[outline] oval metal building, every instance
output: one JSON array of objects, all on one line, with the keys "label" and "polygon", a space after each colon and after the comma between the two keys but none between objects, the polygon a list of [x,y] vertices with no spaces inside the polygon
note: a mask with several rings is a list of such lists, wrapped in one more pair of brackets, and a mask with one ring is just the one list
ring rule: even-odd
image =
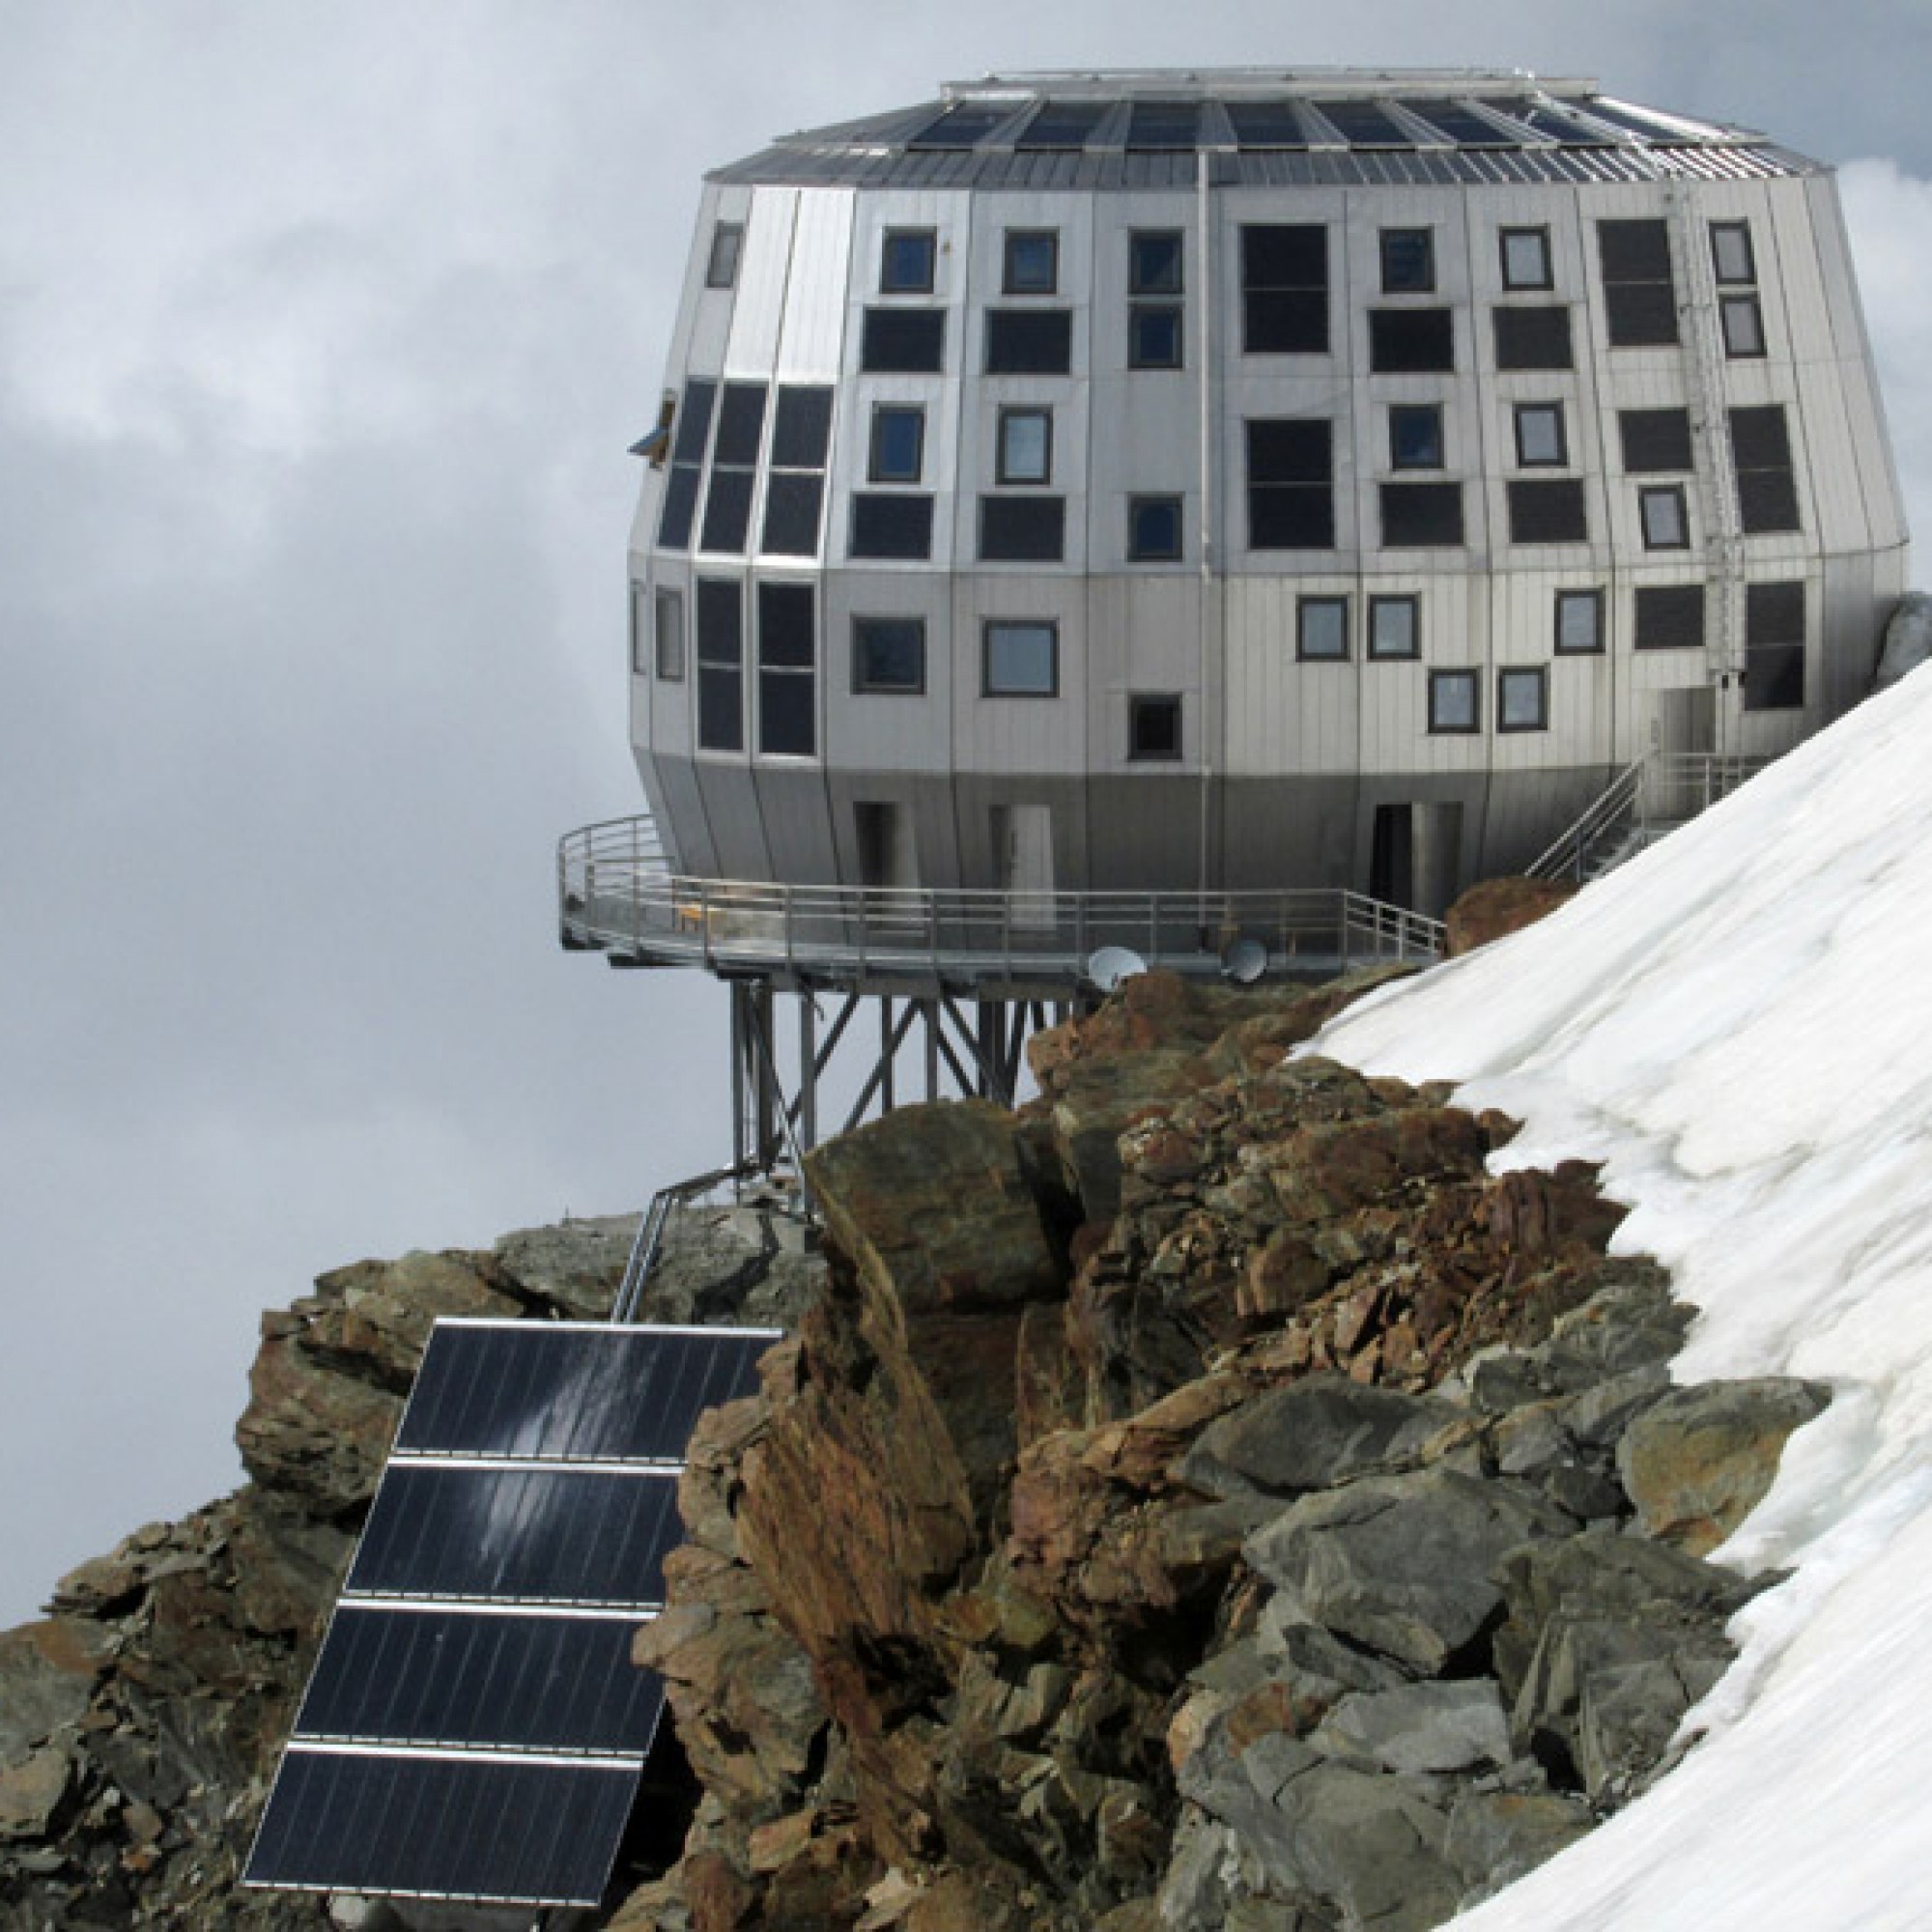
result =
[{"label": "oval metal building", "polygon": [[1028,74],[946,87],[940,99],[789,137],[707,178],[633,541],[632,734],[652,816],[675,872],[798,885],[1042,893],[1342,887],[1432,913],[1473,879],[1522,867],[1626,767],[1653,751],[1756,758],[1783,752],[1861,696],[1905,571],[1905,529],[1831,170],[1757,135],[1605,98],[1593,83],[1503,72],[1243,71]]}]

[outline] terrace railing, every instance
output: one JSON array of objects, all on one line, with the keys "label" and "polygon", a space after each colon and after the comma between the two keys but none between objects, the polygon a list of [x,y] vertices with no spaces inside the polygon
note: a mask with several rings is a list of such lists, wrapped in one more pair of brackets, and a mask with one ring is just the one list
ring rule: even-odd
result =
[{"label": "terrace railing", "polygon": [[1625,768],[1560,837],[1525,869],[1533,877],[1585,881],[1694,817],[1742,785],[1772,762],[1768,757],[1711,753],[1652,753]]}]

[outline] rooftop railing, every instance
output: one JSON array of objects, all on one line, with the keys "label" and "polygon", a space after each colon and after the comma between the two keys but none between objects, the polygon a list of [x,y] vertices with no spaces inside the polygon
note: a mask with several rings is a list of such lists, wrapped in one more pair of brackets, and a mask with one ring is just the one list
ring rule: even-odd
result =
[{"label": "rooftop railing", "polygon": [[1122,948],[1148,966],[1200,977],[1225,972],[1236,956],[1244,962],[1238,977],[1318,977],[1381,961],[1436,959],[1443,944],[1440,923],[1344,889],[1076,892],[906,889],[786,884],[710,878],[672,871],[651,819],[641,816],[588,825],[565,836],[557,849],[561,932],[566,947],[606,952],[621,964],[702,967],[719,975],[755,974],[791,983],[1001,989],[1064,989],[1090,978],[1094,956],[1107,948]]}]

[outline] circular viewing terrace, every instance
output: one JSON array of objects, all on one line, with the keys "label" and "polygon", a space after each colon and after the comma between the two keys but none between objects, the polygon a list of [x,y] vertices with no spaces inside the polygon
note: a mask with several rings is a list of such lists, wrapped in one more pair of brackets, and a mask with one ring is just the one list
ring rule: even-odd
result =
[{"label": "circular viewing terrace", "polygon": [[702,968],[725,979],[754,978],[785,990],[816,986],[894,994],[963,993],[983,1000],[1064,999],[1094,980],[1094,954],[1122,948],[1147,967],[1196,977],[1319,980],[1379,962],[1435,960],[1442,951],[1440,923],[1348,890],[1025,892],[865,888],[708,878],[674,871],[648,815],[593,823],[563,836],[557,859],[561,940],[566,949],[604,952],[614,966]]}]

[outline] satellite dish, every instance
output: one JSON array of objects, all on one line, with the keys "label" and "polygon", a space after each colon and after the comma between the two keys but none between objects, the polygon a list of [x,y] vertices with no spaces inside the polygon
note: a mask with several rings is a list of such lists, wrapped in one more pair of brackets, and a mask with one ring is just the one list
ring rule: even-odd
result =
[{"label": "satellite dish", "polygon": [[1251,936],[1242,936],[1235,939],[1223,949],[1220,957],[1220,968],[1224,978],[1238,985],[1253,985],[1264,977],[1267,969],[1268,952],[1264,942]]},{"label": "satellite dish", "polygon": [[1124,946],[1111,945],[1096,949],[1086,961],[1085,978],[1102,993],[1112,993],[1123,980],[1148,972],[1147,962],[1139,953]]}]

